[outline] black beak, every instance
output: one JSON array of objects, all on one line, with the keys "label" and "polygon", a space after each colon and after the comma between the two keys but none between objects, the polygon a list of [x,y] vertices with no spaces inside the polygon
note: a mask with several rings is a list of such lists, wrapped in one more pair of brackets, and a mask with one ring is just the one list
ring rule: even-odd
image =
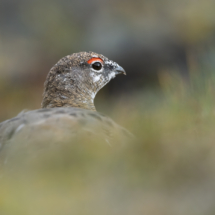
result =
[{"label": "black beak", "polygon": [[126,73],[124,69],[120,66],[118,65],[115,69],[115,73],[116,75],[121,74],[127,75],[126,74]]}]

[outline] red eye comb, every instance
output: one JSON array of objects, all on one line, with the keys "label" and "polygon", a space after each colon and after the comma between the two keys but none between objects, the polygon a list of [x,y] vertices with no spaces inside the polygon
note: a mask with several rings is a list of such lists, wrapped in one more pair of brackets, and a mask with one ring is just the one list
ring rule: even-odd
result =
[{"label": "red eye comb", "polygon": [[97,58],[96,57],[92,58],[86,62],[88,62],[88,64],[92,64],[94,61],[103,63],[103,60],[101,58]]}]

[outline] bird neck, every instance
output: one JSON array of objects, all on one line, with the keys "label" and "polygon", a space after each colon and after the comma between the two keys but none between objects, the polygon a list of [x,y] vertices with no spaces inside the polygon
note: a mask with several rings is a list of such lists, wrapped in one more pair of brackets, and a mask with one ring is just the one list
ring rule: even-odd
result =
[{"label": "bird neck", "polygon": [[74,107],[81,108],[89,110],[96,111],[94,104],[95,93],[90,92],[76,87],[77,88],[72,88],[64,90],[57,90],[53,88],[44,91],[42,104],[42,108],[46,108],[65,107]]}]

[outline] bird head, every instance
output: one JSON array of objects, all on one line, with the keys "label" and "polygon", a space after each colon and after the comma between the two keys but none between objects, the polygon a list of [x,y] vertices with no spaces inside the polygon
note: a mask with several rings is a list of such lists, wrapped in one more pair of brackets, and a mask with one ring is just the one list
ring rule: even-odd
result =
[{"label": "bird head", "polygon": [[99,90],[103,87],[112,79],[119,74],[126,74],[124,69],[116,63],[102,55],[92,52],[79,52],[65,57],[61,59],[58,63],[54,65],[48,74],[45,84],[45,89],[43,95],[42,108],[63,107],[78,107],[87,109],[91,110],[95,110],[94,101],[95,96]]}]

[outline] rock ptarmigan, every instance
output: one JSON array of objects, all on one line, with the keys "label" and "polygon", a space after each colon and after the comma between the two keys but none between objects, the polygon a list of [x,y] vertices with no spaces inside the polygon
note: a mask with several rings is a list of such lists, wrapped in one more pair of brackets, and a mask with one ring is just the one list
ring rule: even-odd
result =
[{"label": "rock ptarmigan", "polygon": [[117,124],[112,120],[106,116],[97,112],[94,105],[94,98],[99,90],[118,74],[126,74],[124,69],[116,63],[102,55],[92,52],[79,52],[62,58],[53,66],[48,74],[44,85],[45,89],[43,94],[42,107],[41,109],[26,112],[22,112],[16,117],[0,123],[0,149],[15,147],[16,148],[30,146],[34,143],[41,143],[47,147],[53,142],[59,142],[67,140],[74,141],[74,138],[85,136],[85,138],[95,138],[110,143],[114,140],[116,142],[122,142],[126,138],[132,136],[127,130]]}]

